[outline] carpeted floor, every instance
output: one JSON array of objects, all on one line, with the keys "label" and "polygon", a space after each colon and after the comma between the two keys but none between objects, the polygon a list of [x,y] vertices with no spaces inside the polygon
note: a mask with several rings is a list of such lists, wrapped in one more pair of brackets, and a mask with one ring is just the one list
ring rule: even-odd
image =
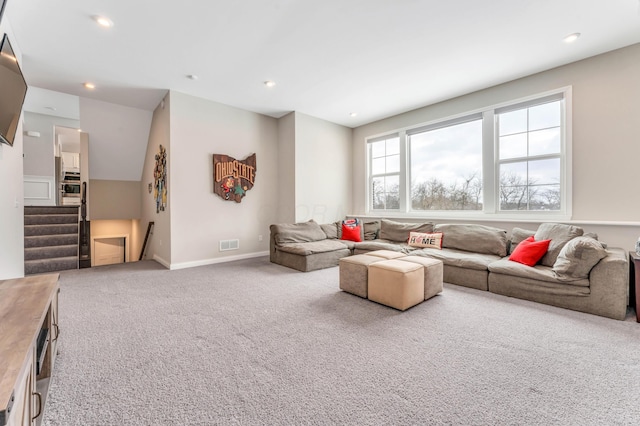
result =
[{"label": "carpeted floor", "polygon": [[61,273],[59,353],[45,410],[44,425],[327,425],[636,425],[640,423],[640,325],[629,319],[618,321],[446,284],[444,293],[403,313],[338,290],[338,268],[303,273],[269,263],[268,258],[260,258],[169,272],[151,260]]}]

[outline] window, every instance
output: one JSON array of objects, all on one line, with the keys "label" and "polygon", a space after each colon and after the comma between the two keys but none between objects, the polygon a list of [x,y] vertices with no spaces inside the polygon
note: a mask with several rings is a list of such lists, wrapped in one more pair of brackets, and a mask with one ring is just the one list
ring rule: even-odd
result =
[{"label": "window", "polygon": [[370,173],[370,181],[372,208],[376,210],[396,210],[400,208],[400,141],[398,136],[392,136],[381,140],[377,140],[369,143]]},{"label": "window", "polygon": [[557,211],[561,209],[561,203],[562,101],[557,100],[528,107],[521,107],[496,114],[498,133],[499,167],[499,202],[500,210],[544,210]]},{"label": "window", "polygon": [[568,153],[570,130],[566,117],[570,115],[570,87],[562,90],[465,114],[445,120],[400,130],[391,135],[376,137],[367,141],[369,168],[368,211],[391,211],[421,215],[427,212],[432,216],[439,211],[453,212],[458,215],[498,214],[561,215],[565,217],[570,215],[570,160]]},{"label": "window", "polygon": [[449,123],[408,133],[408,140],[410,148],[410,197],[412,210],[482,210],[482,115],[478,115]]}]

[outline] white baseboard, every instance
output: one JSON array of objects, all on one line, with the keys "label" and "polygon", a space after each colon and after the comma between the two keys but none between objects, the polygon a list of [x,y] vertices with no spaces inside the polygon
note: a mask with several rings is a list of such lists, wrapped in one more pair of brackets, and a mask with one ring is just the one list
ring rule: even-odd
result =
[{"label": "white baseboard", "polygon": [[171,269],[170,265],[171,264],[156,254],[153,255],[153,260],[159,263],[163,266],[168,269]]},{"label": "white baseboard", "polygon": [[265,251],[232,256],[227,256],[223,257],[206,259],[195,261],[176,263],[171,264],[168,266],[164,263],[163,263],[154,256],[154,260],[156,260],[171,270],[183,269],[188,268],[228,262],[265,256],[269,256],[269,251]]}]

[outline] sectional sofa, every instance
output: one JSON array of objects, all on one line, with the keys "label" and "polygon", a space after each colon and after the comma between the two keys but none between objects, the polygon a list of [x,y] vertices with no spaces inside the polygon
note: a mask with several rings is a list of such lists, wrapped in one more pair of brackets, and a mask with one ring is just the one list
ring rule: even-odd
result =
[{"label": "sectional sofa", "polygon": [[[513,229],[508,237],[506,230],[475,224],[402,223],[384,219],[379,221],[361,221],[361,242],[341,240],[341,222],[319,224],[313,221],[289,224],[275,224],[270,227],[270,261],[304,272],[335,266],[342,257],[380,249],[400,251],[408,255],[434,258],[443,261],[445,282],[621,320],[625,318],[628,303],[629,267],[626,251],[618,248],[609,248],[594,235],[585,234],[583,229],[572,225],[543,223],[535,230]],[[548,250],[536,266],[528,266],[508,259],[519,243],[532,236],[536,241],[550,240]],[[442,248],[416,247],[408,243],[410,232],[442,234]]]}]

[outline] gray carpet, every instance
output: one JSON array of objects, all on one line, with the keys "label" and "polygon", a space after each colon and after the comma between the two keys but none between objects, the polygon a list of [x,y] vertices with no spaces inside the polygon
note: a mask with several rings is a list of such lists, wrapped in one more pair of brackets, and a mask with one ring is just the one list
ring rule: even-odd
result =
[{"label": "gray carpet", "polygon": [[308,424],[391,425],[442,424],[453,425],[635,425],[640,423],[640,325],[631,320],[617,321],[446,284],[444,293],[403,313],[339,291],[337,267],[305,274],[269,262],[261,258],[168,272],[153,261],[61,272],[59,353],[45,410],[44,425],[297,425]]}]

